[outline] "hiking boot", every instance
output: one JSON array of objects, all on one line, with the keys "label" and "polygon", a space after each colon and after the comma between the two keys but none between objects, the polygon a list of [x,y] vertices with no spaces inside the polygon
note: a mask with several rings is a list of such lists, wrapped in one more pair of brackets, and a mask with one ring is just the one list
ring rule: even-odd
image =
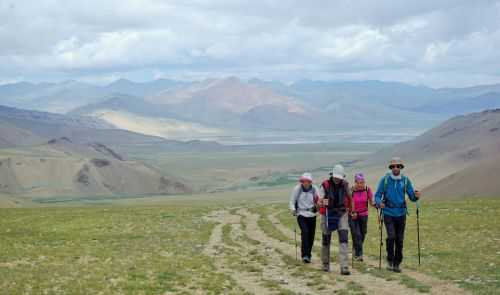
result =
[{"label": "hiking boot", "polygon": [[399,265],[395,265],[393,268],[393,271],[397,273],[401,273],[402,271]]},{"label": "hiking boot", "polygon": [[394,271],[394,267],[392,263],[388,262],[386,269],[389,271]]},{"label": "hiking boot", "polygon": [[330,272],[330,265],[328,264],[323,264],[323,271],[326,272]]},{"label": "hiking boot", "polygon": [[341,275],[349,275],[352,273],[350,272],[348,267],[342,267],[341,270]]},{"label": "hiking boot", "polygon": [[306,263],[311,263],[311,258],[309,256],[305,256],[303,259],[303,262]]},{"label": "hiking boot", "polygon": [[359,256],[358,259],[359,262],[363,262],[364,261],[363,256]]}]

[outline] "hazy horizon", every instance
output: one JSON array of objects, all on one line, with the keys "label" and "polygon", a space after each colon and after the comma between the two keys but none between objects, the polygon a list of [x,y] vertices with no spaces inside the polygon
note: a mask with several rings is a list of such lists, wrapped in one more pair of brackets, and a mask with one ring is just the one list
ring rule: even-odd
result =
[{"label": "hazy horizon", "polygon": [[353,80],[345,79],[318,79],[304,78],[291,81],[283,81],[279,80],[263,79],[256,77],[243,78],[235,75],[227,75],[225,76],[209,77],[194,79],[186,79],[171,77],[173,78],[156,78],[140,80],[136,79],[131,79],[124,77],[117,77],[116,79],[109,81],[89,81],[85,79],[80,79],[76,78],[72,79],[46,80],[32,80],[0,81],[0,87],[8,85],[12,85],[22,83],[29,83],[37,85],[46,83],[51,84],[62,84],[70,82],[76,82],[83,83],[95,86],[107,86],[122,80],[140,84],[149,83],[156,81],[166,80],[189,83],[206,81],[207,80],[221,80],[233,78],[236,78],[245,83],[250,82],[253,80],[257,80],[265,82],[278,82],[284,85],[289,86],[302,81],[320,82],[331,83],[355,83],[370,82],[393,83],[398,83],[416,87],[423,87],[438,90],[438,89],[455,88],[468,88],[473,87],[495,85],[500,84],[500,80],[497,82],[473,84],[466,86],[444,86],[438,87],[430,85],[405,82],[394,80],[368,79]]}]

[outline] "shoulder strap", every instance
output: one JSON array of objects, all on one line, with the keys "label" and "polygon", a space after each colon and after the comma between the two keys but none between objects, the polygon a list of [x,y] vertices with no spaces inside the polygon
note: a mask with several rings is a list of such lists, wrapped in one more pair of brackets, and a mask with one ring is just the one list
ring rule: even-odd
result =
[{"label": "shoulder strap", "polygon": [[[338,187],[332,182],[334,181],[330,179],[325,181],[323,186],[325,190],[326,197],[332,201],[332,206],[333,206],[337,208],[341,208],[345,205],[344,204],[345,195],[349,193],[350,187],[349,187],[347,182],[343,181],[344,182],[339,183]],[[341,191],[339,191],[338,194],[333,192],[334,187]],[[338,198],[335,197],[338,196]]]},{"label": "shoulder strap", "polygon": [[350,189],[351,193],[352,203],[353,212],[357,212],[354,210],[356,210],[355,206],[354,197],[355,189],[354,184]]},{"label": "shoulder strap", "polygon": [[403,192],[405,196],[407,193],[407,188],[408,178],[404,175],[402,175],[403,188]]},{"label": "shoulder strap", "polygon": [[[296,200],[297,203],[299,201],[297,200],[301,197],[300,196],[304,191],[302,185],[300,185],[300,189],[299,189],[297,194],[296,197],[297,202]],[[314,198],[316,195],[316,190],[314,186],[311,186],[311,190],[310,191],[313,195]]]},{"label": "shoulder strap", "polygon": [[326,181],[323,181],[321,185],[323,188],[325,192],[326,193],[329,188],[330,185],[329,180],[324,180]]},{"label": "shoulder strap", "polygon": [[407,208],[406,198],[407,192],[407,188],[408,178],[404,175],[402,175],[403,184],[403,188],[404,192],[403,190],[405,200],[404,203],[406,212],[406,216],[407,214],[409,217],[409,212]]},{"label": "shoulder strap", "polygon": [[[344,180],[342,180],[341,185],[338,187],[341,187],[342,196],[339,192],[338,205],[338,206],[343,207],[344,207],[345,201],[349,193],[350,188],[348,182]],[[351,197],[352,199],[352,195],[351,193]]]},{"label": "shoulder strap", "polygon": [[367,209],[369,206],[369,195],[368,186],[365,186],[366,197]]},{"label": "shoulder strap", "polygon": [[298,210],[298,202],[301,194],[303,190],[302,185],[299,185],[299,189],[295,197],[295,210]]},{"label": "shoulder strap", "polygon": [[[405,195],[407,192],[407,188],[408,178],[404,175],[402,175],[403,187],[403,188]],[[384,194],[386,194],[387,190],[389,174],[386,174],[384,178]]]},{"label": "shoulder strap", "polygon": [[384,191],[383,189],[384,195],[384,199],[387,192],[388,181],[389,175],[388,173],[387,173],[384,177]]}]

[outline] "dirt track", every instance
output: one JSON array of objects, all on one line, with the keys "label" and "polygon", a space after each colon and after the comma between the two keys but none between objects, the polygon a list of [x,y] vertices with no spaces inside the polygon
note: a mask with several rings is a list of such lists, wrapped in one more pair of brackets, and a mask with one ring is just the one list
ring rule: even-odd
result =
[{"label": "dirt track", "polygon": [[[205,218],[218,223],[213,230],[208,244],[205,250],[206,254],[216,258],[216,266],[219,272],[229,275],[235,282],[241,290],[251,294],[330,294],[334,293],[345,294],[421,294],[422,291],[408,286],[393,277],[385,277],[366,270],[366,268],[374,270],[378,262],[368,259],[365,269],[352,269],[352,276],[340,276],[338,263],[332,261],[332,270],[329,274],[321,271],[321,265],[318,259],[314,259],[313,263],[306,265],[295,261],[295,250],[289,242],[281,241],[267,234],[259,225],[259,218],[267,218],[277,230],[288,236],[293,237],[293,231],[280,223],[275,213],[266,216],[262,216],[243,208],[228,210],[222,210],[213,212]],[[459,295],[468,293],[449,282],[443,281],[415,271],[405,270],[404,275],[412,279],[430,287],[430,294],[448,294]]]}]

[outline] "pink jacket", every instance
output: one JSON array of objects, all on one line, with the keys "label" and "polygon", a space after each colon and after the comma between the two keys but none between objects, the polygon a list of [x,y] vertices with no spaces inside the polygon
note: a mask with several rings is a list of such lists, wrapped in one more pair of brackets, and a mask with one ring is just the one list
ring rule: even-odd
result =
[{"label": "pink jacket", "polygon": [[353,191],[353,193],[354,211],[358,213],[358,216],[368,216],[368,206],[373,203],[373,195],[372,191],[369,187],[365,187],[367,188],[363,190]]}]

